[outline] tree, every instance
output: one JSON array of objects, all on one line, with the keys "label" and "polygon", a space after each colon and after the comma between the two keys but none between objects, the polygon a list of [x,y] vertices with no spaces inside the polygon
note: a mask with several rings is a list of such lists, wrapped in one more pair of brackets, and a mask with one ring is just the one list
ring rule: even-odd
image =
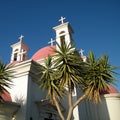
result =
[{"label": "tree", "polygon": [[52,58],[49,54],[47,58],[46,58],[43,66],[40,66],[40,72],[41,70],[40,74],[42,72],[42,74],[38,82],[37,80],[37,82],[40,86],[42,89],[47,90],[47,98],[49,97],[51,104],[56,105],[58,112],[62,119],[64,119],[64,118],[60,109],[59,98],[60,97],[62,97],[64,92],[63,89],[64,91],[63,87],[60,87],[59,82],[59,77],[60,79],[59,75],[60,76],[59,72],[57,72],[55,67],[53,67],[52,62]]},{"label": "tree", "polygon": [[106,55],[102,55],[104,56],[97,58],[99,59],[95,59],[95,57],[93,53],[94,52],[89,52],[88,58],[89,62],[87,62],[86,68],[87,68],[84,75],[84,79],[86,84],[85,89],[86,94],[88,94],[88,98],[93,100],[96,103],[100,102],[101,98],[100,100],[100,95],[102,91],[109,91],[108,84],[114,84],[115,79],[114,76],[115,72],[113,71],[117,68],[114,66],[109,65],[108,56]]},{"label": "tree", "polygon": [[[104,56],[97,59],[97,61],[94,57],[94,55],[91,51],[88,56],[88,62],[83,62],[82,58],[80,56],[73,46],[69,45],[65,45],[61,46],[57,44],[59,49],[54,51],[57,53],[52,61],[52,57],[48,56],[47,60],[46,58],[45,60],[45,64],[41,67],[43,67],[43,71],[39,81],[38,83],[43,89],[47,90],[47,94],[52,102],[56,107],[58,111],[59,115],[62,120],[71,120],[73,111],[76,106],[82,101],[87,98],[94,101],[96,103],[100,101],[100,92],[103,90],[109,90],[108,88],[108,84],[113,82],[114,78],[111,73],[116,68],[108,64],[108,58],[105,54]],[[67,117],[65,117],[60,108],[59,100],[60,100],[64,97],[65,93],[65,91],[67,91],[68,99],[68,104],[69,106],[68,113]],[[75,88],[79,89],[79,87],[81,87],[84,93],[83,95],[79,97],[76,101],[73,101],[72,92]]]},{"label": "tree", "polygon": [[[2,62],[0,59],[0,95],[4,93],[5,90],[6,92],[8,87],[9,89],[11,84],[12,83],[10,78],[13,77],[11,75],[12,71],[8,69],[12,68],[11,67],[10,65],[7,65],[3,63]],[[3,101],[1,97],[0,98],[0,102]]]}]

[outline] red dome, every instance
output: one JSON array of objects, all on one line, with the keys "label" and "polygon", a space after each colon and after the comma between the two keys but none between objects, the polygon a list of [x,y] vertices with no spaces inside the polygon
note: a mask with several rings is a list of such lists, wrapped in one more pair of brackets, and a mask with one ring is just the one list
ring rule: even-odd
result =
[{"label": "red dome", "polygon": [[36,60],[35,61],[42,59],[46,57],[50,54],[51,55],[55,54],[54,50],[52,50],[56,48],[56,46],[48,46],[46,47],[45,47],[39,50],[32,56],[32,60]]},{"label": "red dome", "polygon": [[101,94],[108,94],[119,93],[117,89],[111,85],[108,85],[109,89],[109,91],[102,91]]},{"label": "red dome", "polygon": [[12,99],[9,92],[5,91],[1,94],[0,93],[0,97],[5,101],[13,102],[12,101]]}]

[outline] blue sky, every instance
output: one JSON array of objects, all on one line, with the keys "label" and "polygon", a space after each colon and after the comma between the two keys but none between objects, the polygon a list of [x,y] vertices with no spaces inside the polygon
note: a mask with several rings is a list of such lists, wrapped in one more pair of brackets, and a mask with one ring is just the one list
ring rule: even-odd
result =
[{"label": "blue sky", "polygon": [[[85,50],[84,55],[88,55],[88,53],[91,49],[95,54],[97,58],[105,53],[109,56],[110,64],[116,66],[120,66],[120,54],[119,56],[120,48],[120,1],[118,0],[58,0],[5,0],[1,0],[0,3],[0,57],[4,63],[9,63],[11,55],[11,50],[10,45],[14,44],[14,43],[18,42],[18,38],[21,34],[24,35],[23,43],[24,42],[30,47],[29,56],[30,59],[34,53],[41,48],[48,45],[51,38],[55,39],[55,34],[52,28],[59,25],[59,20],[61,16],[66,17],[65,22],[69,22],[73,28],[75,33],[74,33],[73,37],[75,41],[77,49],[81,49],[81,48]],[[116,87],[120,92],[120,83],[117,81]],[[116,71],[120,74],[120,69]],[[120,79],[118,75],[116,80]]]}]

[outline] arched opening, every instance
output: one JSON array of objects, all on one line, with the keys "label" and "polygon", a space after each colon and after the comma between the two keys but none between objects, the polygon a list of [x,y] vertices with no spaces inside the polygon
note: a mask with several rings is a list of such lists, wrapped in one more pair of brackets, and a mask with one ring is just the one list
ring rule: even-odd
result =
[{"label": "arched opening", "polygon": [[18,50],[17,48],[14,52],[14,59],[12,60],[17,61],[18,51]]},{"label": "arched opening", "polygon": [[65,36],[60,36],[60,40],[61,46],[65,45]]},{"label": "arched opening", "polygon": [[62,31],[58,34],[62,34],[66,32],[65,31]]}]

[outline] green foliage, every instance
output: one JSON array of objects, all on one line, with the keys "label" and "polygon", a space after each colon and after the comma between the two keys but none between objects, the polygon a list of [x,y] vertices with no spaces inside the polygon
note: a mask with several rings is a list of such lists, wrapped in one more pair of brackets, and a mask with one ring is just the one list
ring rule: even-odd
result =
[{"label": "green foliage", "polygon": [[[52,57],[49,55],[45,60],[44,64],[41,68],[42,74],[38,83],[42,89],[47,90],[47,97],[49,97],[52,102],[56,105],[58,112],[62,120],[66,120],[60,109],[59,102],[57,101],[64,97],[65,92],[67,91],[69,108],[68,113],[67,120],[70,120],[72,116],[72,112],[75,107],[83,100],[87,98],[94,101],[96,103],[100,102],[100,95],[101,91],[109,91],[108,84],[114,83],[115,80],[113,74],[116,67],[109,65],[108,57],[107,55],[103,55],[103,56],[96,59],[93,53],[94,52],[89,52],[89,54],[86,62],[84,62],[78,53],[78,51],[71,45],[66,45],[61,46],[57,43],[58,49],[52,49],[54,50],[56,54]],[[73,104],[72,91],[75,88],[73,87],[77,88],[82,87],[83,93],[82,97],[81,95]]]},{"label": "green foliage", "polygon": [[60,46],[58,44],[59,49],[55,51],[57,52],[56,53],[55,58],[56,58],[54,62],[57,70],[59,70],[60,74],[61,74],[60,83],[61,86],[72,85],[76,86],[80,83],[83,83],[82,74],[84,64],[78,53],[75,49],[74,46],[69,45],[67,46],[68,45]]},{"label": "green foliage", "polygon": [[101,91],[107,91],[109,90],[108,85],[108,84],[113,83],[115,79],[114,80],[113,72],[114,74],[113,70],[117,68],[108,64],[108,56],[106,55],[102,55],[104,56],[97,58],[99,59],[95,59],[95,57],[93,53],[94,52],[89,52],[88,58],[89,62],[87,63],[86,64],[86,69],[84,77],[85,82],[86,80],[86,85],[84,89],[87,94],[88,94],[88,98],[94,100],[95,103],[96,101],[96,103],[100,101],[100,95]]},{"label": "green foliage", "polygon": [[50,97],[50,100],[53,101],[53,93],[56,94],[56,97],[62,97],[63,93],[63,89],[59,84],[59,72],[57,72],[57,70],[53,67],[52,62],[52,58],[50,55],[45,59],[44,66],[42,66],[42,68],[41,72],[43,73],[40,77],[39,82],[38,80],[38,84],[40,84],[40,86],[43,90],[47,90],[47,97]]},{"label": "green foliage", "polygon": [[3,91],[7,91],[6,88],[11,88],[9,87],[13,84],[10,83],[12,83],[11,78],[12,76],[11,75],[12,71],[8,70],[12,67],[8,65],[2,63],[1,59],[0,61],[0,94],[4,93],[3,92]]}]

